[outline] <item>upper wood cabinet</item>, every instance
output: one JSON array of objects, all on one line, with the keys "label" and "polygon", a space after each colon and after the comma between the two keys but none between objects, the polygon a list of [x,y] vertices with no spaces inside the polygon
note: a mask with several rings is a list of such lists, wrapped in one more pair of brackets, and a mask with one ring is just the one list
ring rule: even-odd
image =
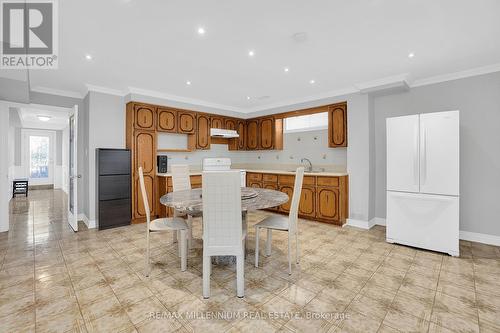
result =
[{"label": "upper wood cabinet", "polygon": [[167,132],[177,133],[177,111],[173,109],[162,108],[158,108],[158,114],[157,116],[158,120],[157,125],[157,129],[158,131]]},{"label": "upper wood cabinet", "polygon": [[210,147],[210,119],[208,115],[204,114],[198,114],[196,120],[197,120],[196,143],[196,148],[199,149],[209,149]]},{"label": "upper wood cabinet", "polygon": [[154,130],[155,128],[156,108],[152,106],[148,105],[139,104],[135,104],[134,109],[135,117],[134,126],[136,129],[149,130]]},{"label": "upper wood cabinet", "polygon": [[273,131],[274,119],[272,118],[264,118],[260,120],[259,127],[259,148],[264,150],[273,148]]},{"label": "upper wood cabinet", "polygon": [[213,128],[224,129],[224,119],[221,117],[216,116],[212,116],[210,119],[210,128]]},{"label": "upper wood cabinet", "polygon": [[259,121],[257,120],[249,120],[247,123],[246,143],[248,149],[253,150],[258,149],[258,133]]},{"label": "upper wood cabinet", "polygon": [[239,137],[237,140],[237,149],[240,150],[245,150],[246,148],[246,122],[241,120],[238,120],[237,125],[237,131],[239,135]]},{"label": "upper wood cabinet", "polygon": [[347,103],[340,103],[333,105],[329,106],[328,111],[328,120],[329,118],[328,129],[329,147],[347,147]]},{"label": "upper wood cabinet", "polygon": [[228,130],[236,130],[236,119],[228,118],[225,119],[225,124],[224,128]]},{"label": "upper wood cabinet", "polygon": [[179,111],[178,114],[178,133],[182,133],[191,134],[195,132],[195,125],[196,121],[194,112],[184,111]]}]

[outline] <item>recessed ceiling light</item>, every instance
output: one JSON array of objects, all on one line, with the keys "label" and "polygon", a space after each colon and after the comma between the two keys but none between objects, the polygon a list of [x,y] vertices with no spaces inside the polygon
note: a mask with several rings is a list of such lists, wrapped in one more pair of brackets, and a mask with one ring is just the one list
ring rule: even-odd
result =
[{"label": "recessed ceiling light", "polygon": [[85,59],[89,61],[93,59],[92,55],[88,54],[86,54],[85,57]]},{"label": "recessed ceiling light", "polygon": [[186,85],[191,85],[191,81],[186,81]]},{"label": "recessed ceiling light", "polygon": [[248,53],[249,56],[252,57],[255,55],[255,51],[254,50],[250,50]]},{"label": "recessed ceiling light", "polygon": [[309,82],[310,84],[314,84],[315,82],[314,78],[313,80],[312,78]]},{"label": "recessed ceiling light", "polygon": [[289,68],[287,67],[285,67],[284,70],[284,72],[289,72]]},{"label": "recessed ceiling light", "polygon": [[252,98],[250,96],[246,96],[246,99],[249,100]]},{"label": "recessed ceiling light", "polygon": [[37,118],[41,121],[46,122],[50,120],[51,118],[50,116],[38,115],[37,114]]},{"label": "recessed ceiling light", "polygon": [[412,58],[416,55],[412,52],[408,54],[408,58]]},{"label": "recessed ceiling light", "polygon": [[205,33],[205,29],[203,27],[199,27],[197,31],[199,35],[204,35]]}]

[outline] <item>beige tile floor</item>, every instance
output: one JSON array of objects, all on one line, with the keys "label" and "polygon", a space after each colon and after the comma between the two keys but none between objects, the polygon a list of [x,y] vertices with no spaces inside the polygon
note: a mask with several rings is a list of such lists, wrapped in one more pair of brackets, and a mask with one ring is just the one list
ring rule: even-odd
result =
[{"label": "beige tile floor", "polygon": [[[190,252],[187,272],[180,272],[175,246],[170,235],[153,234],[153,269],[149,279],[143,275],[144,263],[145,225],[136,225],[104,231],[88,230],[72,233],[65,220],[66,207],[61,191],[32,191],[29,199],[17,198],[11,205],[11,231],[0,234],[0,332],[136,332],[192,331],[209,332],[435,332],[500,332],[500,248],[461,241],[461,259],[444,255],[386,243],[384,227],[376,227],[369,231],[340,227],[309,221],[300,221],[301,260],[290,277],[287,273],[285,234],[273,233],[273,254],[266,259],[263,255],[260,269],[253,266],[254,232],[250,227],[249,254],[246,264],[246,296],[242,299],[235,297],[235,272],[233,266],[214,266],[211,285],[212,295],[208,301],[201,298],[201,242],[196,242],[195,249]],[[269,213],[257,212],[249,215],[250,226]],[[201,230],[199,223],[195,223],[195,236],[199,238]],[[218,314],[227,316],[223,318],[213,318]]]}]

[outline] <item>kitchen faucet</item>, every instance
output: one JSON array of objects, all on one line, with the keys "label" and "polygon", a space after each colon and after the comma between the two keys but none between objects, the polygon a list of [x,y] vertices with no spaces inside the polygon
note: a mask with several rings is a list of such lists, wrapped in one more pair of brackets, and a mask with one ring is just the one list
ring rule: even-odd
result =
[{"label": "kitchen faucet", "polygon": [[301,161],[301,163],[305,163],[303,162],[306,161],[309,163],[309,168],[308,166],[307,172],[312,172],[313,168],[312,166],[312,162],[308,159],[306,158],[302,158]]}]

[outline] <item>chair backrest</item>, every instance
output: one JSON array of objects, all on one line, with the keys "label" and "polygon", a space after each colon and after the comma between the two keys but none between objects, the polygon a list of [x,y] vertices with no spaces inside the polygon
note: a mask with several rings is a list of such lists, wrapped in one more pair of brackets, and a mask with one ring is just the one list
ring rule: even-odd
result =
[{"label": "chair backrest", "polygon": [[191,189],[191,183],[189,173],[189,166],[187,165],[172,165],[171,168],[172,177],[173,191],[178,191]]},{"label": "chair backrest", "polygon": [[203,221],[203,247],[204,255],[242,255],[242,232],[241,189],[241,180],[240,171],[236,170],[229,171],[209,171],[203,172],[202,179]]},{"label": "chair backrest", "polygon": [[148,230],[149,230],[150,224],[150,211],[148,199],[144,181],[143,168],[139,166],[139,177],[141,193],[144,209],[146,213],[146,221]]},{"label": "chair backrest", "polygon": [[302,188],[304,173],[304,167],[299,167],[296,171],[294,186],[294,190],[293,193],[291,206],[289,214],[289,219],[290,223],[289,227],[292,232],[296,230],[298,217],[298,211]]}]

